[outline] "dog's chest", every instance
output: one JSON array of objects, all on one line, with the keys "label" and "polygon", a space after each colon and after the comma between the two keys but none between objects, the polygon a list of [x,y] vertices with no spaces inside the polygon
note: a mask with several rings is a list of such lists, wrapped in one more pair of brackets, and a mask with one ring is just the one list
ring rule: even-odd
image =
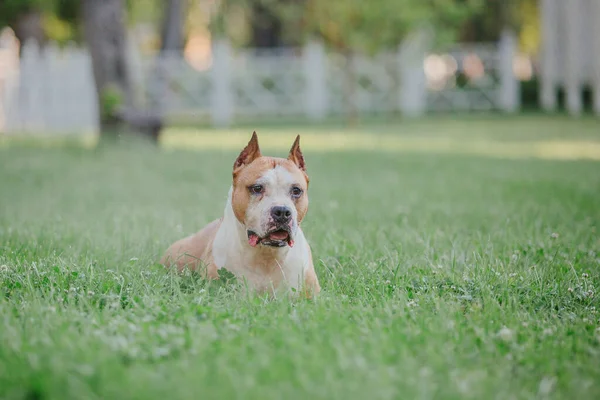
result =
[{"label": "dog's chest", "polygon": [[265,290],[273,288],[278,288],[283,283],[293,288],[299,288],[301,284],[305,270],[304,259],[302,252],[294,249],[278,256],[269,253],[265,254],[254,254],[251,252],[240,251],[236,249],[231,249],[217,257],[221,262],[217,264],[217,268],[224,268],[231,272],[239,278],[243,278],[256,289],[261,290]]}]

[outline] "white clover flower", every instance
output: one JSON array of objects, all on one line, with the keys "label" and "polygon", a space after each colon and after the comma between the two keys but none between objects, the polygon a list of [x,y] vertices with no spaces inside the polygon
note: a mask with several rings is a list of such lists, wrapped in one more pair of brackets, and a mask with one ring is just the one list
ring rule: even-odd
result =
[{"label": "white clover flower", "polygon": [[497,334],[498,337],[502,340],[506,342],[512,341],[514,337],[514,331],[504,326],[504,327],[499,330]]}]

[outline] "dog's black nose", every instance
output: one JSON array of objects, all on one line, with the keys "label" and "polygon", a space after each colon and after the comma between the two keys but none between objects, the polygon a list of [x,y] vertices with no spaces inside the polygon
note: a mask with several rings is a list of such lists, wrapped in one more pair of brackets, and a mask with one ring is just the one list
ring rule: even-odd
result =
[{"label": "dog's black nose", "polygon": [[285,206],[275,206],[271,208],[271,215],[274,221],[278,223],[286,223],[290,221],[292,214],[292,212],[290,208]]}]

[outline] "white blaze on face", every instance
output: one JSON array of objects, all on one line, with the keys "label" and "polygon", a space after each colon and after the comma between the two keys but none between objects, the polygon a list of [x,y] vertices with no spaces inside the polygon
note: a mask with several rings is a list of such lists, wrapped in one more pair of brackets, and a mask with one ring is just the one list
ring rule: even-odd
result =
[{"label": "white blaze on face", "polygon": [[297,212],[294,201],[292,199],[290,193],[292,186],[296,183],[292,174],[285,168],[281,166],[277,166],[266,171],[255,183],[264,186],[264,194],[260,196],[256,196],[251,199],[246,212],[246,226],[254,231],[261,237],[267,233],[271,219],[271,209],[276,206],[287,206],[292,212],[292,233],[295,233],[297,226]]}]

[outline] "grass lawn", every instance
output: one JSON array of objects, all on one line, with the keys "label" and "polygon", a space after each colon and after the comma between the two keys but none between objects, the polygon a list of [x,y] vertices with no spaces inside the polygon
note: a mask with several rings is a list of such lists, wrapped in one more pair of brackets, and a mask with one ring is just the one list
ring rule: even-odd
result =
[{"label": "grass lawn", "polygon": [[190,129],[172,129],[163,140],[163,149],[25,145],[13,139],[0,142],[0,398],[13,399],[222,399],[235,398],[278,399],[460,399],[600,398],[600,131],[597,120],[536,117],[445,119],[366,125],[353,129],[346,140],[340,127],[259,127],[262,148],[272,155],[284,155],[296,133],[305,134],[304,150],[311,179],[309,214],[302,225],[309,240],[323,291],[316,301],[271,300],[250,296],[231,282],[206,283],[193,276],[179,277],[164,271],[156,261],[171,242],[193,232],[221,214],[231,178],[232,161],[249,138],[252,129],[195,132]]}]

